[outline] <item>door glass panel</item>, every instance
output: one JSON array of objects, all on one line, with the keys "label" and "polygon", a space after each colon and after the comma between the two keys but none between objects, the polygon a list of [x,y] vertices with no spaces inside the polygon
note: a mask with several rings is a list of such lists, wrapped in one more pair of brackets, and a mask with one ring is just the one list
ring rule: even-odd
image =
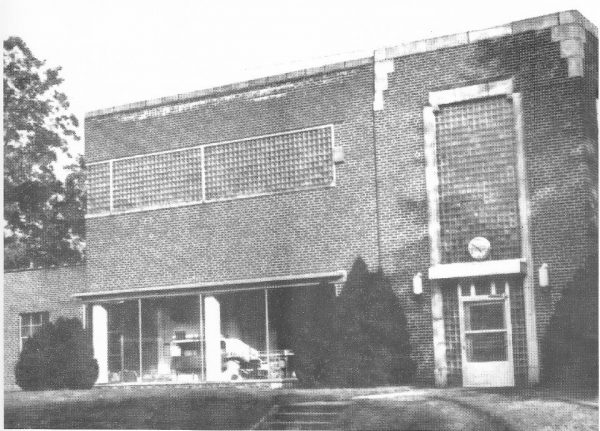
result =
[{"label": "door glass panel", "polygon": [[505,329],[504,314],[504,302],[496,302],[494,303],[469,303],[465,304],[465,328],[467,331],[476,330]]},{"label": "door glass panel", "polygon": [[470,362],[507,361],[506,333],[502,332],[496,333],[484,333],[466,334],[466,344],[467,360]]}]

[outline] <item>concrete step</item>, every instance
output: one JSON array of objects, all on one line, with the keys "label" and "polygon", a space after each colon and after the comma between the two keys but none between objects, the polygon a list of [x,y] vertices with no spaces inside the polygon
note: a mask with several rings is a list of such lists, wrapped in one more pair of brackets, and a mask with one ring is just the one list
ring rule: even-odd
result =
[{"label": "concrete step", "polygon": [[347,402],[304,402],[302,403],[292,403],[278,406],[280,411],[299,412],[337,412],[343,410],[351,403]]},{"label": "concrete step", "polygon": [[336,429],[335,423],[327,422],[310,422],[296,421],[292,422],[282,421],[270,421],[264,423],[260,429],[265,430],[332,430]]},{"label": "concrete step", "polygon": [[305,402],[303,403],[291,403],[274,406],[271,410],[260,422],[255,425],[254,429],[267,430],[265,429],[284,430],[313,430],[324,429],[322,430],[336,429],[339,416],[351,403],[347,402]]}]

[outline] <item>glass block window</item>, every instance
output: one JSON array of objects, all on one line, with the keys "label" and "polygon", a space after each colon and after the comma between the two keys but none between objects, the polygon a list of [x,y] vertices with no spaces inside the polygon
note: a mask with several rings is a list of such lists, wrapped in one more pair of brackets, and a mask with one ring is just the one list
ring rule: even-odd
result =
[{"label": "glass block window", "polygon": [[441,250],[443,263],[448,263],[472,260],[468,252],[468,243],[475,236],[484,236],[492,243],[490,259],[520,258],[520,244],[517,183],[516,178],[516,157],[513,108],[509,100],[503,97],[485,99],[450,105],[442,106],[436,116],[437,140],[437,156],[439,183],[439,210],[441,229]]},{"label": "glass block window", "polygon": [[449,385],[457,386],[462,385],[462,363],[460,335],[459,303],[457,294],[456,283],[446,282],[441,289],[443,300],[443,311],[445,334],[446,344],[447,376]]},{"label": "glass block window", "polygon": [[514,365],[515,369],[515,383],[518,385],[527,383],[528,371],[527,344],[523,290],[523,286],[522,279],[516,278],[510,282],[510,295],[512,332]]},{"label": "glass block window", "polygon": [[202,193],[201,147],[187,150],[117,160],[113,161],[113,208],[116,212],[129,210],[163,206],[181,203],[202,201]]},{"label": "glass block window", "polygon": [[109,162],[104,162],[102,163],[92,164],[88,165],[87,180],[88,193],[87,210],[89,214],[106,213],[110,211],[110,166]]},{"label": "glass block window", "polygon": [[332,150],[333,140],[333,130],[331,125],[312,129],[222,143],[212,144],[180,150],[137,156],[90,164],[88,168],[88,214],[96,215],[165,207],[186,204],[328,186],[333,184],[335,176]]},{"label": "glass block window", "polygon": [[331,185],[334,179],[334,172],[332,156],[332,129],[327,127],[216,145],[205,146],[206,188],[206,200],[213,200],[280,192],[297,189],[319,187]]}]

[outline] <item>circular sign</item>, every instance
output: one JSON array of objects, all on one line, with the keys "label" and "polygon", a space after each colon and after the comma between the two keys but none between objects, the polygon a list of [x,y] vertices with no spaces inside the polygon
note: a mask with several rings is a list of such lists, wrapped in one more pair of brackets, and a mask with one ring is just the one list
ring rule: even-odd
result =
[{"label": "circular sign", "polygon": [[488,257],[490,252],[491,244],[486,238],[482,237],[475,237],[469,242],[468,246],[468,250],[472,258],[478,260],[482,260]]}]

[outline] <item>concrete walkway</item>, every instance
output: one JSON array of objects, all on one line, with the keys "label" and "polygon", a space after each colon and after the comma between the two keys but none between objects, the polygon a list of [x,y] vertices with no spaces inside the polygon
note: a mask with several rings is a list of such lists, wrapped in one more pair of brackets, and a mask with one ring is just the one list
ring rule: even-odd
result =
[{"label": "concrete walkway", "polygon": [[[439,389],[415,389],[408,391],[401,391],[393,393],[373,394],[354,397],[356,405],[365,407],[354,411],[352,417],[345,418],[343,429],[446,429],[451,430],[468,429],[505,430],[598,430],[598,394],[594,391],[553,389],[549,388],[505,389],[471,389],[461,388]],[[394,410],[397,416],[396,421],[389,418]]]}]

